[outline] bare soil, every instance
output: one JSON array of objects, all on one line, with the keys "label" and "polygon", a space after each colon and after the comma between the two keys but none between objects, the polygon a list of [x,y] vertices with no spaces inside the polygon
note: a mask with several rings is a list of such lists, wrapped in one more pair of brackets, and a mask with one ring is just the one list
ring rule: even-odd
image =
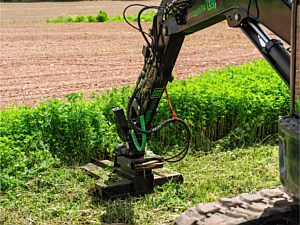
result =
[{"label": "bare soil", "polygon": [[[59,16],[74,16],[78,14],[86,15],[91,14],[96,15],[101,10],[105,12],[110,16],[123,13],[124,8],[131,4],[156,5],[160,4],[159,0],[119,1],[111,1],[86,1],[64,2],[26,2],[20,3],[13,2],[7,3],[0,3],[0,13],[1,23],[43,23],[49,18],[56,18]],[[127,10],[129,14],[137,13],[140,8],[134,7]]]},{"label": "bare soil", "polygon": [[[13,103],[34,106],[39,101],[49,97],[54,98],[63,98],[67,93],[84,91],[88,95],[92,92],[102,93],[108,88],[130,84],[134,84],[143,65],[143,59],[141,51],[144,42],[140,34],[124,23],[100,23],[68,24],[48,24],[34,20],[27,23],[20,22],[3,22],[1,14],[1,51],[0,74],[1,80],[0,85],[1,109]],[[220,23],[197,33],[187,36],[173,72],[177,79],[184,79],[190,76],[215,68],[223,68],[227,65],[237,65],[250,62],[261,57],[257,50],[239,29],[229,28],[226,23]],[[11,16],[17,21],[22,17],[22,13],[28,13],[24,8],[24,3],[0,3],[2,13],[6,6],[13,4],[15,9],[11,11]],[[121,12],[124,7],[121,3],[120,5],[114,5],[113,11],[117,9]],[[29,3],[32,4],[41,4],[45,7],[54,3]],[[150,27],[151,23],[144,23],[145,30]],[[82,8],[86,7],[86,2],[75,2],[82,5]],[[107,4],[107,2],[96,2],[99,6]],[[57,10],[55,17],[59,15],[59,10]],[[77,10],[75,14],[81,13]]]}]

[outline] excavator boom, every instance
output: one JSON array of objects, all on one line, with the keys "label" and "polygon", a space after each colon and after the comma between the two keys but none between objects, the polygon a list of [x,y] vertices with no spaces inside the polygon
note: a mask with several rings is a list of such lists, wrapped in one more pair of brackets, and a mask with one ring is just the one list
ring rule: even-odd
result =
[{"label": "excavator boom", "polygon": [[[291,91],[291,115],[280,118],[279,124],[280,136],[280,174],[282,182],[292,196],[299,198],[299,142],[300,130],[299,115],[300,95],[299,91],[300,67],[300,34],[300,21],[299,0],[290,1],[284,0],[279,1],[271,0],[261,1],[253,0],[163,0],[159,6],[145,7],[139,12],[138,19],[145,10],[153,8],[158,10],[153,20],[153,25],[149,32],[143,30],[140,20],[137,27],[131,25],[141,33],[146,43],[143,48],[144,66],[137,80],[133,94],[129,99],[126,115],[123,110],[119,108],[113,109],[119,136],[127,144],[117,146],[115,153],[115,165],[121,171],[126,170],[125,165],[130,165],[131,172],[157,168],[162,166],[167,160],[162,157],[155,157],[150,160],[145,158],[145,141],[150,138],[151,134],[159,130],[169,123],[178,122],[183,123],[188,135],[187,142],[189,142],[190,134],[187,124],[176,116],[160,125],[153,128],[154,118],[162,95],[166,88],[167,84],[173,80],[172,71],[184,40],[185,36],[201,30],[220,22],[226,20],[229,26],[240,29],[249,39],[279,75]],[[189,145],[187,144],[186,148],[175,156],[169,161],[179,161],[173,159],[177,157],[181,160],[187,152]],[[269,30],[275,38],[271,38],[264,30]],[[137,159],[140,164],[136,164]]]},{"label": "excavator boom", "polygon": [[[286,1],[248,1],[232,1],[204,0],[194,1],[190,0],[178,1],[163,1],[154,19],[153,26],[150,32],[151,42],[147,41],[146,36],[142,30],[140,30],[146,40],[146,44],[143,50],[145,60],[145,64],[137,82],[135,91],[130,102],[130,107],[127,111],[129,118],[129,122],[133,118],[138,118],[142,113],[146,119],[146,129],[150,129],[158,104],[168,82],[173,80],[172,71],[186,35],[193,33],[224,20],[227,20],[229,27],[237,27],[241,29],[253,43],[261,53],[277,72],[289,87],[290,81],[290,53],[282,44],[281,39],[290,45],[291,21],[291,4]],[[271,39],[259,25],[263,25],[278,36],[278,40]]]}]

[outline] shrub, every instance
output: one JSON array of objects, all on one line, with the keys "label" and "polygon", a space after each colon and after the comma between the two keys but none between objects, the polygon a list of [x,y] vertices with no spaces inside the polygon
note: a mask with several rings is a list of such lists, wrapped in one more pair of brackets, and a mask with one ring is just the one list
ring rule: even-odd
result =
[{"label": "shrub", "polygon": [[97,22],[97,21],[96,17],[92,15],[88,15],[87,17],[87,21],[90,22]]},{"label": "shrub", "polygon": [[76,22],[74,18],[70,16],[69,16],[65,18],[65,22]]},{"label": "shrub", "polygon": [[96,20],[99,22],[104,22],[108,20],[109,19],[107,14],[103,11],[99,11],[98,15],[96,16]]},{"label": "shrub", "polygon": [[76,16],[74,22],[85,22],[86,20],[86,18],[82,15],[80,14]]}]

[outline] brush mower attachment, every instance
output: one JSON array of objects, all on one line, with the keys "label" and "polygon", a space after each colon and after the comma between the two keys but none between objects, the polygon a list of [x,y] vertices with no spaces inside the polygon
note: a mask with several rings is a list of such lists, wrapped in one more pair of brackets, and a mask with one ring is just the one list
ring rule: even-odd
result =
[{"label": "brush mower attachment", "polygon": [[[119,157],[117,166],[113,161],[107,160],[103,160],[99,161],[95,159],[92,159],[92,162],[80,167],[83,169],[91,176],[96,180],[95,185],[96,190],[100,194],[101,198],[106,200],[111,199],[122,198],[130,196],[137,196],[153,192],[154,187],[163,185],[167,182],[183,183],[183,176],[179,173],[170,170],[161,166],[154,169],[142,168],[145,164],[147,168],[147,162],[154,159],[150,158],[146,158],[143,160],[130,160],[125,157]],[[136,166],[136,169],[132,168],[132,166]]]},{"label": "brush mower attachment", "polygon": [[122,141],[126,143],[125,145],[119,144],[115,147],[113,157],[111,160],[104,160],[100,161],[96,159],[92,159],[92,162],[80,167],[87,171],[92,177],[96,179],[96,188],[103,199],[112,199],[125,197],[130,195],[132,196],[136,196],[153,192],[155,186],[163,184],[170,181],[179,183],[183,183],[183,176],[176,172],[170,170],[162,167],[168,160],[149,151],[145,150],[145,144],[141,144],[150,136],[136,131],[134,135],[131,134],[132,131],[129,126],[126,118],[123,109],[119,108],[115,108],[112,110],[118,133]]}]

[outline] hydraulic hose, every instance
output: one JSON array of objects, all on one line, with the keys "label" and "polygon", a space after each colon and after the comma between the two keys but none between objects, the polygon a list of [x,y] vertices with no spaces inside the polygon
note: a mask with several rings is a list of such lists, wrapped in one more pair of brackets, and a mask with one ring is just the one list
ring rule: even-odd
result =
[{"label": "hydraulic hose", "polygon": [[[129,131],[131,135],[135,146],[138,151],[144,151],[146,144],[146,134],[143,133],[142,136],[142,146],[140,146],[138,142],[135,134],[133,130],[131,130]],[[144,119],[144,115],[140,116],[140,121],[142,130],[146,130]]]},{"label": "hydraulic hose", "polygon": [[[137,87],[134,91],[133,95],[129,98],[127,109],[127,115],[128,121],[130,125],[133,130],[130,132],[133,138],[133,141],[138,151],[142,151],[138,149],[142,149],[143,145],[143,135],[142,138],[142,145],[141,147],[139,146],[135,136],[134,131],[141,133],[145,135],[145,141],[144,145],[146,142],[146,134],[150,135],[151,134],[160,130],[166,126],[167,125],[171,123],[179,122],[179,123],[183,124],[187,133],[186,143],[187,143],[183,150],[181,151],[177,154],[169,158],[164,159],[164,161],[171,162],[177,162],[183,159],[187,153],[189,148],[190,143],[191,133],[187,123],[181,119],[179,118],[172,118],[165,121],[159,125],[149,130],[145,130],[144,115],[140,116],[140,118],[141,128],[140,128],[134,123],[130,117],[131,113],[130,112],[130,108],[133,102],[134,96],[136,96],[138,90]],[[174,159],[178,157],[181,156],[179,159]]]}]

